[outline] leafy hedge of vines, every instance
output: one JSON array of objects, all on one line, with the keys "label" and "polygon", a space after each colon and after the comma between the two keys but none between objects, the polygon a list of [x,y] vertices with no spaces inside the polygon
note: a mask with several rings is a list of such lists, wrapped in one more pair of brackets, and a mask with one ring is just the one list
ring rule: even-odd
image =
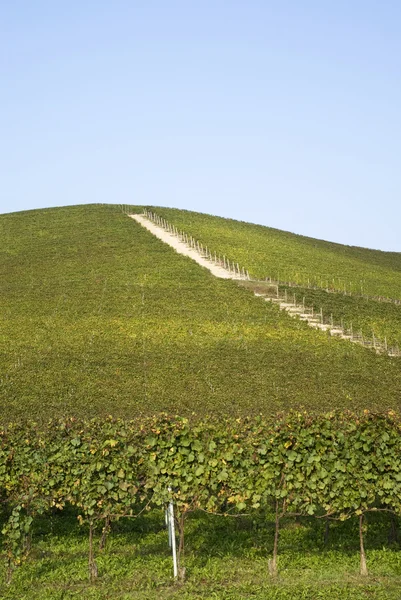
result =
[{"label": "leafy hedge of vines", "polygon": [[89,525],[90,538],[89,566],[91,577],[97,575],[92,544],[93,529],[98,525],[106,530],[111,520],[126,516],[134,516],[154,506],[164,507],[171,498],[175,504],[179,538],[183,541],[185,517],[190,511],[198,510],[229,515],[274,508],[276,518],[276,533],[270,570],[276,574],[279,523],[282,516],[303,515],[345,520],[357,515],[360,519],[361,571],[366,570],[363,543],[363,517],[368,511],[381,510],[401,514],[401,417],[395,413],[373,414],[366,411],[360,415],[347,412],[312,415],[294,412],[267,420],[262,417],[213,421],[205,417],[189,419],[162,415],[128,421],[109,418],[86,421],[77,419],[53,420],[41,426],[31,422],[6,425],[0,432],[0,498],[6,506],[8,520],[2,530],[9,575],[28,556],[30,527],[36,515],[63,509],[68,503],[77,506],[80,520]]}]

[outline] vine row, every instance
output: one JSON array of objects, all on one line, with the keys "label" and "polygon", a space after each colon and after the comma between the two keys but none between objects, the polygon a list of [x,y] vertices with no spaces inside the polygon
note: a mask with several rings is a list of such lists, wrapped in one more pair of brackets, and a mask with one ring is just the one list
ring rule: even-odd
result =
[{"label": "vine row", "polygon": [[361,574],[367,574],[364,540],[367,512],[385,511],[391,514],[401,515],[401,417],[393,412],[374,414],[365,411],[361,414],[342,412],[314,415],[296,412],[267,419],[260,417],[237,419],[180,418],[163,415],[126,421],[110,418],[84,421],[73,418],[52,421],[40,426],[32,422],[7,425],[0,430],[0,497],[7,516],[2,530],[9,581],[15,568],[27,558],[31,546],[30,533],[34,518],[49,511],[62,511],[68,505],[76,506],[81,523],[89,528],[89,575],[92,580],[98,575],[93,544],[93,534],[96,528],[102,528],[104,538],[113,519],[137,516],[153,507],[164,509],[172,500],[175,509],[179,548],[183,547],[185,520],[190,512],[200,510],[215,514],[238,515],[255,511],[267,513],[273,510],[275,534],[269,568],[272,577],[276,575],[280,524],[282,518],[296,515],[344,521],[353,517],[359,520]]},{"label": "vine row", "polygon": [[[297,303],[295,290],[303,291],[304,295],[311,288],[310,284],[307,288],[302,288],[298,285],[287,282],[274,281],[270,276],[264,281],[259,281],[250,277],[248,270],[223,255],[211,252],[209,248],[194,238],[179,230],[162,217],[144,208],[144,215],[148,220],[177,238],[181,242],[197,252],[202,257],[223,268],[228,272],[232,279],[245,280],[241,282],[252,290],[258,295],[279,303],[280,308],[285,309],[292,317],[299,316],[311,326],[352,341],[372,350],[379,354],[386,354],[398,358],[401,354],[398,344],[388,343],[386,337],[382,340],[372,331],[370,336],[361,331],[354,331],[352,320],[345,328],[344,319],[335,322],[332,314],[324,319],[322,306],[318,313],[313,306],[306,306],[304,296],[302,304]],[[335,289],[322,289],[315,287],[314,288],[326,293],[335,292]],[[293,299],[293,303],[289,300],[288,295]]]},{"label": "vine row", "polygon": [[[237,262],[210,250],[199,241],[194,239],[183,231],[178,230],[176,226],[170,223],[164,218],[145,208],[143,214],[152,222],[174,235],[182,241],[199,252],[204,257],[229,270],[240,278],[255,281],[264,281],[276,286],[295,288],[303,288],[348,296],[392,304],[401,306],[401,299],[391,298],[380,295],[368,295],[363,292],[363,281],[359,282],[361,287],[360,292],[353,290],[351,282],[347,285],[341,278],[331,280],[322,275],[315,274],[302,281],[294,282],[289,274],[286,278],[280,277],[280,272],[274,276],[271,274],[267,276],[262,280],[255,277],[244,267],[240,267]],[[128,214],[130,208],[124,207],[121,209]]]}]

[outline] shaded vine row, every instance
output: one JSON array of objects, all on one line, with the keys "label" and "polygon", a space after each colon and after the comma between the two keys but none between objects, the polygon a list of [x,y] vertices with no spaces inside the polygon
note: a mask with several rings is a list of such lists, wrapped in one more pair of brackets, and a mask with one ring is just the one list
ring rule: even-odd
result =
[{"label": "shaded vine row", "polygon": [[89,575],[92,580],[97,575],[92,536],[96,527],[101,527],[105,538],[113,519],[136,516],[153,507],[165,508],[171,500],[175,506],[179,547],[183,547],[185,519],[190,512],[200,510],[216,514],[237,515],[254,511],[275,512],[275,535],[269,569],[273,577],[277,572],[277,563],[280,521],[285,516],[304,515],[344,521],[353,517],[358,517],[361,554],[361,574],[368,573],[364,549],[365,515],[371,511],[383,511],[399,515],[401,510],[401,418],[395,413],[372,414],[366,411],[360,415],[347,412],[312,415],[296,412],[265,419],[261,417],[238,419],[179,418],[162,415],[128,421],[110,418],[86,421],[73,418],[49,421],[46,425],[29,422],[4,426],[0,432],[0,496],[8,514],[2,531],[9,581],[14,570],[29,555],[31,526],[36,516],[72,505],[77,508],[80,521],[89,527]]}]

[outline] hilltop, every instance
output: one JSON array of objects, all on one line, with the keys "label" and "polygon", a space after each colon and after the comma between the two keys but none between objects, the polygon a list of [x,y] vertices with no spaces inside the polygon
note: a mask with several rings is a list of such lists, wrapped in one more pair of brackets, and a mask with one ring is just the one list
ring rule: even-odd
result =
[{"label": "hilltop", "polygon": [[[69,413],[85,416],[108,414],[129,417],[163,411],[183,414],[213,412],[236,414],[272,413],[302,406],[313,411],[335,408],[370,409],[399,408],[401,384],[400,359],[378,356],[370,351],[314,331],[231,281],[219,280],[187,258],[176,254],[113,205],[89,205],[6,214],[0,217],[1,288],[0,301],[2,319],[0,409],[2,420],[24,416],[39,418]],[[296,283],[306,285],[308,279],[328,277],[347,280],[357,290],[358,282],[363,281],[364,294],[401,298],[401,255],[331,244],[259,226],[174,209],[154,209],[191,235],[248,267],[257,278],[275,274],[279,267],[283,273],[291,265]],[[339,295],[335,309],[341,312],[341,302],[365,302],[365,317],[381,330],[390,330],[398,340],[400,306]],[[130,207],[131,212],[142,212],[142,207]],[[378,308],[384,315],[381,320],[376,316]]]}]

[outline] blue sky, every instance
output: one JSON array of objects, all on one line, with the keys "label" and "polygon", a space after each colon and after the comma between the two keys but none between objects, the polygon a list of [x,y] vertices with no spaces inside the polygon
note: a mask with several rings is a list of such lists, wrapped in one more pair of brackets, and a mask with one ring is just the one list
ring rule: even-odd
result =
[{"label": "blue sky", "polygon": [[71,0],[67,2],[14,0],[0,3],[0,213],[43,207],[99,202],[172,206],[227,216],[343,243],[401,251],[401,2],[382,0],[280,0],[155,0],[137,1]]}]

